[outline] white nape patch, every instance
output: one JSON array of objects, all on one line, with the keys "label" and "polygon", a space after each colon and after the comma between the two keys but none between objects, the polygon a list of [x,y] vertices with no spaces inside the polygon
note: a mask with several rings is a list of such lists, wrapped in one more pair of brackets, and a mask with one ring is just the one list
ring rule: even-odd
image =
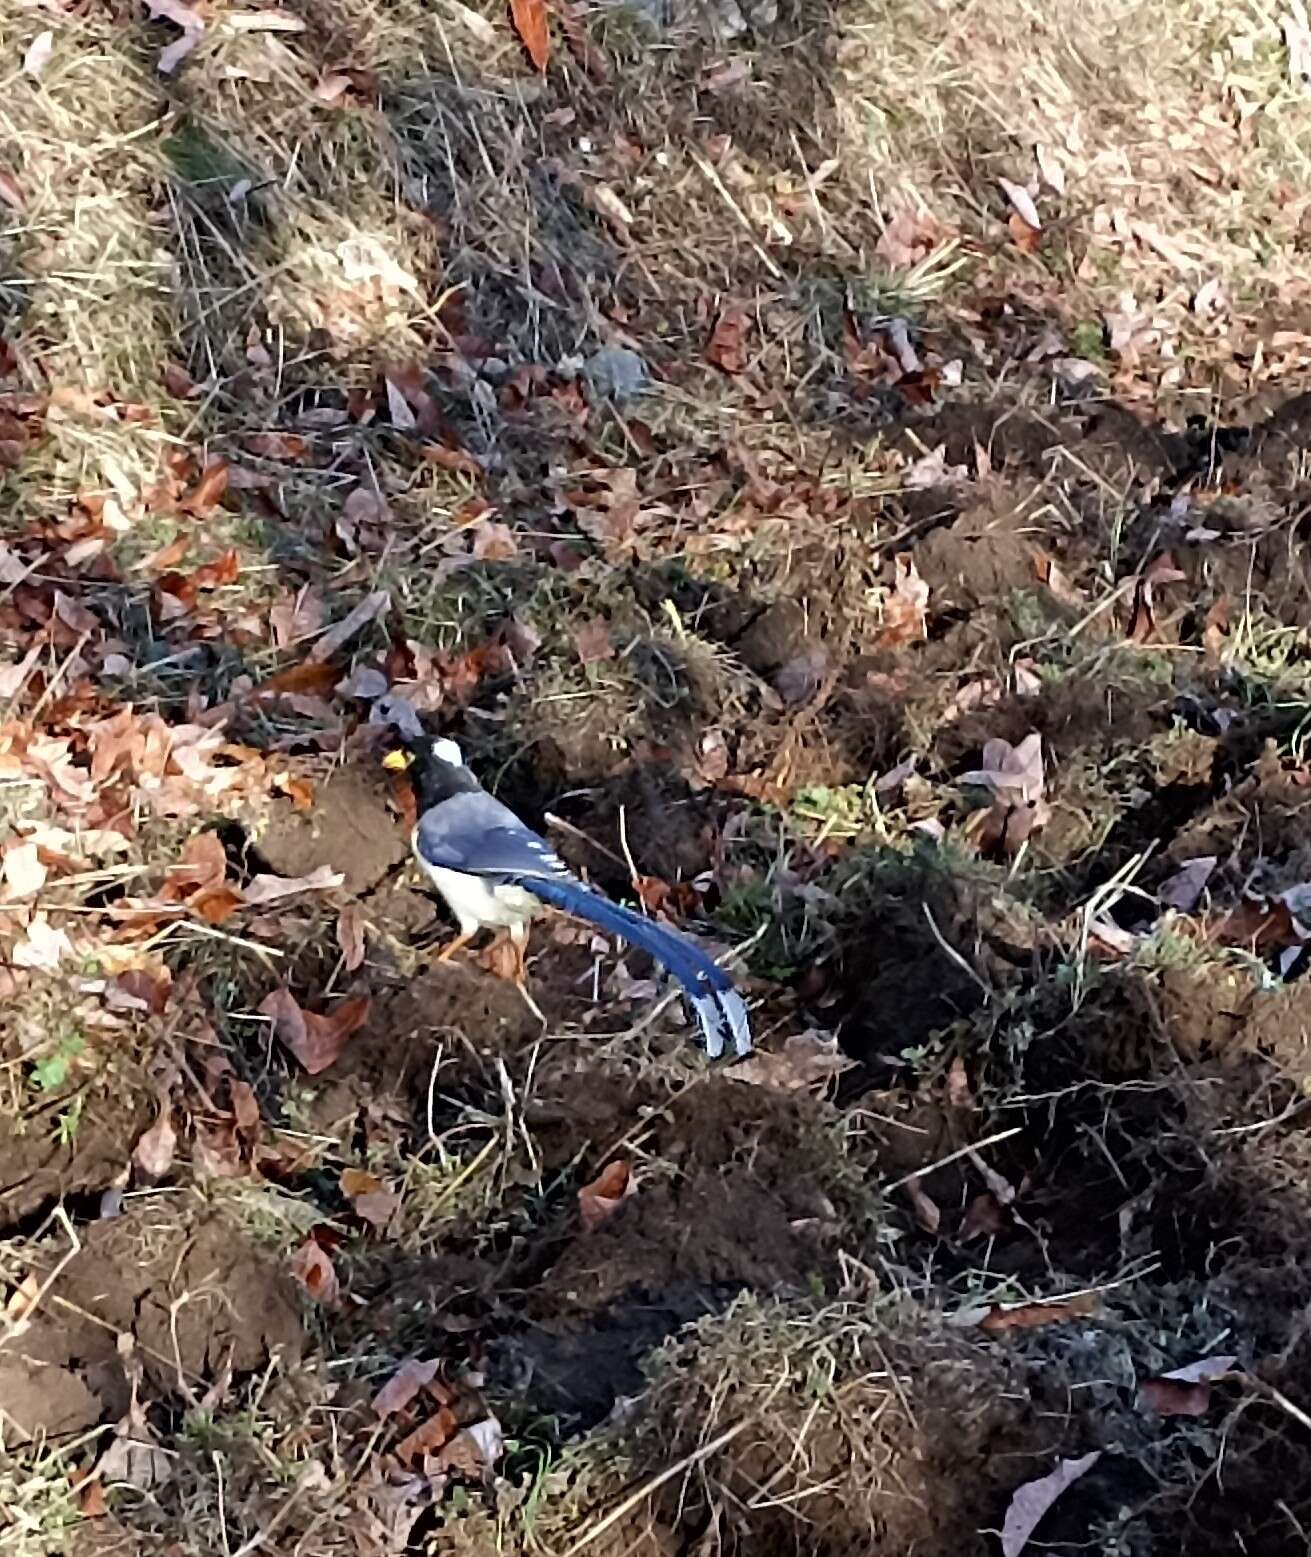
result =
[{"label": "white nape patch", "polygon": [[434,740],[431,750],[433,758],[440,762],[451,766],[464,767],[463,757],[460,747],[456,742],[448,738]]}]

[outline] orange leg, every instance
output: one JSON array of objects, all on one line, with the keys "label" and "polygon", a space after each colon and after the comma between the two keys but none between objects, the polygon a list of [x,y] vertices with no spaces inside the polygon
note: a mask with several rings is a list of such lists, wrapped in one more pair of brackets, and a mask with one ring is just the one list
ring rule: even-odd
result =
[{"label": "orange leg", "polygon": [[449,960],[478,934],[476,929],[471,931],[462,931],[451,941],[446,945],[436,958],[437,962],[444,962]]}]

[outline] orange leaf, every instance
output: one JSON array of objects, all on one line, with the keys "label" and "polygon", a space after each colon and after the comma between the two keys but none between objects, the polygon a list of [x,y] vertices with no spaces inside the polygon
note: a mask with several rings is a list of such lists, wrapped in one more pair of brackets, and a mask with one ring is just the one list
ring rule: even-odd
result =
[{"label": "orange leaf", "polygon": [[547,22],[547,12],[544,0],[510,0],[511,17],[516,30],[536,68],[544,73],[547,67],[550,51],[550,40]]},{"label": "orange leaf", "polygon": [[1092,1294],[1084,1294],[1064,1302],[1020,1304],[1010,1307],[994,1306],[979,1323],[979,1328],[989,1333],[1002,1333],[1014,1329],[1036,1328],[1087,1316],[1096,1310],[1096,1301]]},{"label": "orange leaf", "polygon": [[749,317],[741,308],[729,307],[721,314],[715,326],[705,351],[705,356],[710,363],[728,374],[739,374],[745,370],[748,360],[744,339],[750,323]]},{"label": "orange leaf", "polygon": [[183,496],[178,505],[181,510],[197,517],[203,517],[218,503],[226,491],[229,483],[229,466],[226,460],[217,460],[207,465],[195,487]]},{"label": "orange leaf", "polygon": [[272,1019],[275,1034],[299,1061],[310,1075],[317,1075],[335,1062],[350,1037],[363,1026],[368,1017],[369,999],[361,995],[345,1001],[327,1016],[303,1010],[287,989],[279,988],[266,997],[259,1008],[259,1013]]},{"label": "orange leaf", "polygon": [[203,888],[187,900],[187,910],[214,927],[223,924],[238,907],[242,906],[244,899],[241,892],[231,885],[221,883],[210,887]]},{"label": "orange leaf", "polygon": [[451,1440],[458,1428],[458,1418],[448,1407],[441,1407],[437,1413],[413,1431],[396,1446],[395,1453],[400,1463],[409,1469],[416,1461],[439,1450]]},{"label": "orange leaf", "polygon": [[581,1188],[578,1193],[580,1213],[585,1228],[591,1232],[612,1217],[624,1200],[635,1192],[636,1186],[631,1179],[631,1166],[627,1161],[620,1159],[608,1165],[595,1180]]},{"label": "orange leaf", "polygon": [[288,694],[315,694],[324,695],[331,692],[341,677],[339,669],[326,662],[307,660],[299,664],[288,667],[272,676],[255,689],[254,696]]},{"label": "orange leaf", "polygon": [[338,1300],[339,1282],[331,1258],[313,1238],[309,1238],[293,1254],[291,1260],[291,1270],[294,1277],[314,1299],[328,1306],[334,1306]]}]

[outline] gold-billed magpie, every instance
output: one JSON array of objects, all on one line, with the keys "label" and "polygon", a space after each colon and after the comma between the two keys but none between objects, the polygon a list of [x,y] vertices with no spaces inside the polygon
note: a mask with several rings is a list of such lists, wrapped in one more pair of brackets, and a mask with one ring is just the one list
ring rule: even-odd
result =
[{"label": "gold-billed magpie", "polygon": [[408,771],[416,792],[418,814],[411,841],[415,858],[456,917],[460,932],[441,954],[445,959],[485,928],[505,928],[521,956],[530,921],[543,906],[558,908],[644,950],[679,982],[698,1021],[708,1055],[716,1059],[730,1046],[740,1056],[752,1050],[747,1007],[727,974],[690,939],[613,902],[580,883],[543,839],[480,786],[454,740],[423,738],[391,752],[382,760],[388,769]]}]

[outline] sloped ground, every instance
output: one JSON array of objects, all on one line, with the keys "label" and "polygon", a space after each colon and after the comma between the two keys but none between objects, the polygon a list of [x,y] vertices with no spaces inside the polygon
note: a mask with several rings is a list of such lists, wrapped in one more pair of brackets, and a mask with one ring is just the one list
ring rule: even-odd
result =
[{"label": "sloped ground", "polygon": [[[0,994],[0,1551],[53,1552],[989,1553],[1031,1544],[1133,1554],[1305,1553],[1311,1521],[1308,1349],[1308,586],[1306,18],[1184,0],[1085,6],[557,5],[547,72],[534,72],[507,14],[455,4],[36,7],[0,0]],[[535,935],[527,1006],[490,950],[438,963],[444,923],[406,869],[410,797],[376,762],[386,722],[415,716],[459,738],[481,775],[591,878],[735,957],[762,1046],[744,1066],[709,1069],[641,960],[576,926],[548,920]]]}]

